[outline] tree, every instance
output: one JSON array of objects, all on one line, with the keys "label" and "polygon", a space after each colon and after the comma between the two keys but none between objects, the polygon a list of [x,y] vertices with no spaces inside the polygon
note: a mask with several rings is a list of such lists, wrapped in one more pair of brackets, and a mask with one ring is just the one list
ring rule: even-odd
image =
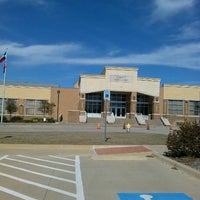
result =
[{"label": "tree", "polygon": [[10,115],[10,121],[11,119],[12,112],[13,113],[17,111],[17,107],[16,102],[14,99],[7,99],[6,104],[6,108],[5,108]]},{"label": "tree", "polygon": [[44,114],[44,118],[46,114],[51,115],[53,113],[53,109],[55,105],[54,103],[50,103],[46,100],[42,100],[44,101],[41,101],[39,110]]}]

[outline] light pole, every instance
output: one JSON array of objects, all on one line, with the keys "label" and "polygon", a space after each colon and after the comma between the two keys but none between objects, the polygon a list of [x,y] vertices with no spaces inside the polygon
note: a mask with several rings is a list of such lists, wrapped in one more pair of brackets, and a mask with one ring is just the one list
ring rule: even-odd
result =
[{"label": "light pole", "polygon": [[58,123],[59,111],[59,102],[60,90],[57,90],[57,121]]}]

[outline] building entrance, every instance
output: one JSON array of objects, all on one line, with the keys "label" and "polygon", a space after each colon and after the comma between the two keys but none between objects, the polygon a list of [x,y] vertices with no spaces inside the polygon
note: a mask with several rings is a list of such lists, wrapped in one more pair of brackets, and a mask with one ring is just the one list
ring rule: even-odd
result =
[{"label": "building entrance", "polygon": [[126,115],[126,108],[122,107],[113,107],[112,106],[111,111],[114,115],[116,117],[125,117]]},{"label": "building entrance", "polygon": [[127,94],[113,93],[111,93],[110,109],[110,110],[114,115],[114,116],[119,118],[122,117],[122,118],[126,117],[127,105]]}]

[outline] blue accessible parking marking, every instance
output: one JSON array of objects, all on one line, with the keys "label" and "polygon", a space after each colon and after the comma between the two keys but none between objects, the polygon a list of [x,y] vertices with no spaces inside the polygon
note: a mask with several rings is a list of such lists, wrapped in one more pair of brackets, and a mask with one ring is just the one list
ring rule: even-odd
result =
[{"label": "blue accessible parking marking", "polygon": [[191,200],[193,199],[189,197],[183,193],[118,193],[119,199],[122,200]]}]

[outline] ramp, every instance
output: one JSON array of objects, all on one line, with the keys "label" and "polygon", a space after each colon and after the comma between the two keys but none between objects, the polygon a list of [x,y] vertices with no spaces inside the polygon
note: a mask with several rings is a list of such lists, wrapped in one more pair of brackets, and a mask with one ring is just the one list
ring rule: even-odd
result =
[{"label": "ramp", "polygon": [[166,126],[170,126],[170,123],[168,119],[164,117],[161,117],[161,119],[162,123]]},{"label": "ramp", "polygon": [[136,113],[135,117],[139,125],[145,125],[146,124],[145,120],[142,115],[137,115]]}]

